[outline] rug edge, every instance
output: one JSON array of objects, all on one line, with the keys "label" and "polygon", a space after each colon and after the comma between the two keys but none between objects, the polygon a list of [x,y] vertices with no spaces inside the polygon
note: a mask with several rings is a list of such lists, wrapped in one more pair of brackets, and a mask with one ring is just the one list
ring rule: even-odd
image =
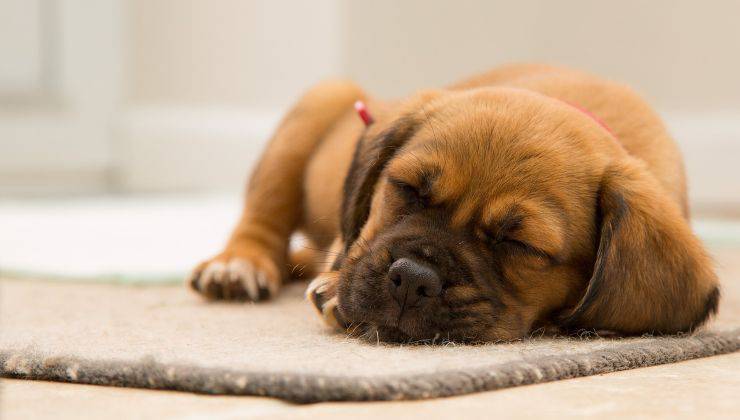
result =
[{"label": "rug edge", "polygon": [[740,351],[740,329],[721,332],[706,332],[684,337],[657,337],[645,342],[628,344],[618,349],[599,350],[561,357],[543,356],[531,360],[477,367],[470,371],[458,369],[443,372],[418,374],[405,376],[365,377],[348,377],[287,373],[268,373],[245,370],[181,365],[159,362],[150,357],[134,361],[85,359],[71,356],[50,356],[29,348],[0,350],[0,376],[8,378],[51,381],[95,385],[181,391],[203,394],[269,396],[299,403],[339,401],[413,400],[446,397],[607,373],[666,364]]}]

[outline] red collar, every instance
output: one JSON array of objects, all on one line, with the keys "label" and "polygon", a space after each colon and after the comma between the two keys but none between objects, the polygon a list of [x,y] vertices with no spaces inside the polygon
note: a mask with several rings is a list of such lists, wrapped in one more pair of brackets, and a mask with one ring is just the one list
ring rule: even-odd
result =
[{"label": "red collar", "polygon": [[609,126],[601,119],[592,113],[588,110],[580,106],[568,101],[561,99],[557,99],[562,102],[574,108],[589,117],[596,122],[607,131],[611,135],[616,138],[615,134]]}]

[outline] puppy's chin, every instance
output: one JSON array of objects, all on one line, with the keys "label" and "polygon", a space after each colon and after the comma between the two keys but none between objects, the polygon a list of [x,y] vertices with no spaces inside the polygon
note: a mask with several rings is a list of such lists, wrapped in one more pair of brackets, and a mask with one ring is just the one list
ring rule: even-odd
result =
[{"label": "puppy's chin", "polygon": [[437,333],[430,337],[423,336],[415,337],[405,333],[397,327],[385,326],[377,326],[367,325],[361,337],[369,341],[383,342],[397,344],[442,344],[453,340],[445,340],[441,338],[442,334]]},{"label": "puppy's chin", "polygon": [[385,325],[376,325],[368,323],[361,323],[354,326],[347,331],[352,336],[373,343],[409,344],[428,345],[463,344],[481,344],[499,341],[511,341],[512,337],[499,337],[489,331],[481,331],[475,332],[474,330],[460,331],[447,331],[431,332],[424,334],[408,334],[398,327]]}]

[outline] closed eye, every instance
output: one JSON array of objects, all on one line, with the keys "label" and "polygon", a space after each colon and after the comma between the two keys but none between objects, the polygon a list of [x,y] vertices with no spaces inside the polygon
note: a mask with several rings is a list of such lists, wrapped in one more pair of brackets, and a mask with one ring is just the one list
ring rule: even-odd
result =
[{"label": "closed eye", "polygon": [[526,242],[506,236],[496,236],[487,232],[481,232],[482,238],[488,245],[493,250],[501,246],[505,246],[516,249],[517,251],[526,253],[526,254],[546,259],[551,262],[555,262],[557,260],[552,255],[541,249]]},{"label": "closed eye", "polygon": [[428,194],[423,193],[418,187],[401,180],[390,178],[389,182],[393,185],[404,200],[407,205],[414,206],[418,208],[424,208],[429,206],[431,199]]},{"label": "closed eye", "polygon": [[539,257],[544,258],[550,261],[554,261],[555,260],[553,256],[543,250],[532,245],[528,243],[514,239],[504,238],[501,242],[510,244],[513,246],[515,246],[527,254]]}]

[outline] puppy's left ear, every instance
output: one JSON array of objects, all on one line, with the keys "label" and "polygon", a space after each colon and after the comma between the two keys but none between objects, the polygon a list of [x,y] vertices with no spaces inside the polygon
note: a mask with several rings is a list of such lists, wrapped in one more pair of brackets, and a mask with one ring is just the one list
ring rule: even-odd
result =
[{"label": "puppy's left ear", "polygon": [[609,330],[629,334],[654,333],[673,333],[691,330],[700,325],[717,310],[719,296],[718,281],[700,241],[694,236],[677,203],[664,190],[640,162],[632,158],[627,158],[613,165],[605,173],[598,201],[601,221],[598,249],[592,277],[585,293],[578,305],[563,321],[563,326],[568,329],[580,328]]}]

